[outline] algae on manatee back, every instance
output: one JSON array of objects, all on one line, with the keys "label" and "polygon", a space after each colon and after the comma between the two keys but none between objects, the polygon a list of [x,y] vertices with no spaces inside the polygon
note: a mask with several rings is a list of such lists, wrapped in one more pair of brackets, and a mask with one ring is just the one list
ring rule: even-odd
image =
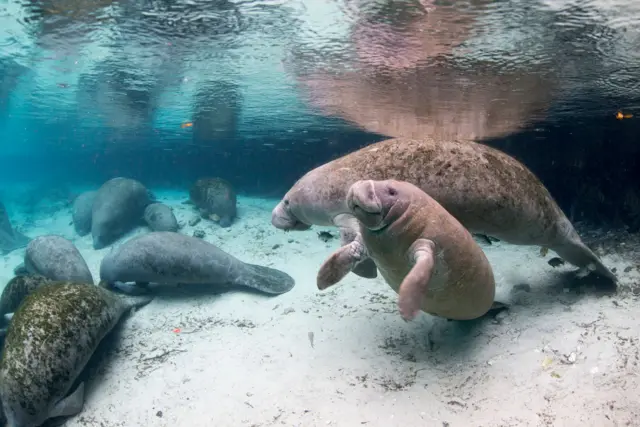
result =
[{"label": "algae on manatee back", "polygon": [[70,390],[102,339],[118,322],[121,316],[130,308],[144,305],[151,301],[151,297],[132,297],[116,294],[99,286],[69,282],[54,282],[40,287],[27,296],[16,311],[7,332],[0,362],[0,394],[8,424],[23,427],[34,427],[40,425],[49,418],[61,416],[71,416],[81,411],[84,398],[84,383],[80,384],[76,390]]}]

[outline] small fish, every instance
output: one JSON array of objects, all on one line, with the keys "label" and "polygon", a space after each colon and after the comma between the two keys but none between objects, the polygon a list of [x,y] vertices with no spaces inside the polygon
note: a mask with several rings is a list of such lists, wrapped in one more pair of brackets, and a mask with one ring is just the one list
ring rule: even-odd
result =
[{"label": "small fish", "polygon": [[182,129],[186,128],[189,128],[193,126],[193,123],[191,122],[186,122],[182,124],[181,123],[181,127]]},{"label": "small fish", "polygon": [[308,337],[311,347],[314,348],[314,333],[310,331],[309,333],[308,331]]},{"label": "small fish", "polygon": [[624,114],[620,111],[619,110],[616,114],[616,119],[620,120],[624,119],[628,119],[633,117],[633,115],[628,113],[629,114]]},{"label": "small fish", "polygon": [[545,247],[541,247],[540,250],[540,255],[541,257],[545,257],[548,253],[549,249]]},{"label": "small fish", "polygon": [[335,237],[335,236],[330,233],[331,232],[324,231],[322,231],[317,233],[320,240],[327,242]]}]

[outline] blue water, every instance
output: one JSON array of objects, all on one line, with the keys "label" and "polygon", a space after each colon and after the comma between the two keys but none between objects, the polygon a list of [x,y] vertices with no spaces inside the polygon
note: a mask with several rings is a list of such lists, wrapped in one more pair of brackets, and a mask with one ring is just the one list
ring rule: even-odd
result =
[{"label": "blue water", "polygon": [[[161,303],[144,318],[153,325],[135,325],[166,347],[169,329],[211,329],[230,320],[213,321],[211,311],[230,318],[242,315],[260,324],[260,350],[236,341],[236,330],[206,337],[224,344],[212,350],[195,337],[177,368],[162,370],[185,389],[199,413],[211,410],[207,393],[176,376],[193,374],[190,363],[225,385],[214,394],[226,418],[258,406],[263,412],[224,424],[216,415],[198,425],[254,425],[268,419],[288,425],[356,425],[417,425],[429,418],[437,425],[469,425],[458,399],[472,375],[477,385],[491,384],[494,398],[504,377],[522,401],[550,395],[548,386],[533,369],[523,375],[515,366],[540,365],[532,356],[549,336],[560,347],[566,335],[581,345],[589,339],[565,325],[591,324],[590,315],[612,308],[600,300],[580,303],[561,277],[532,249],[499,244],[483,247],[494,266],[501,286],[515,289],[509,295],[526,307],[530,290],[545,301],[545,313],[558,323],[530,332],[529,312],[520,315],[501,336],[499,344],[480,346],[477,353],[460,355],[447,340],[460,332],[456,326],[435,326],[442,350],[432,349],[430,328],[427,340],[417,328],[406,334],[395,310],[395,296],[381,280],[332,295],[327,303],[314,292],[317,267],[338,244],[338,239],[321,242],[316,229],[284,235],[269,224],[271,210],[285,193],[305,172],[368,144],[393,137],[471,140],[491,145],[517,158],[538,176],[573,223],[581,229],[637,233],[640,222],[640,5],[626,0],[401,1],[227,0],[7,0],[0,2],[0,196],[14,229],[32,238],[52,233],[65,237],[78,248],[97,282],[101,258],[112,249],[93,250],[91,236],[77,236],[71,218],[72,203],[81,192],[95,190],[116,176],[138,180],[174,211],[182,234],[201,237],[249,263],[272,266],[293,275],[298,287],[267,307],[260,298],[229,295],[220,300],[237,305],[212,308],[213,296]],[[413,349],[399,359],[385,358],[410,341],[421,351],[430,350],[425,376],[445,382],[449,374],[457,379],[444,398],[431,388],[411,394],[412,379],[401,387],[405,401],[389,397],[390,386],[343,398],[344,390],[365,383],[370,371],[417,362]],[[227,230],[185,202],[195,180],[215,176],[229,181],[238,195],[238,220]],[[626,273],[624,285],[637,290],[637,261],[629,261],[616,242],[605,262]],[[24,244],[1,255],[0,286],[10,280],[25,255]],[[143,426],[162,418],[150,402],[121,410]],[[522,418],[501,417],[509,425],[533,425],[546,402],[539,403]],[[524,333],[531,345],[508,355],[495,353],[516,341]],[[302,389],[289,403],[285,417],[272,397]],[[500,375],[481,371],[500,357],[513,361]],[[596,371],[583,364],[575,388],[594,386],[587,378]],[[615,350],[592,342],[589,362]],[[141,222],[112,247],[148,231]],[[341,386],[315,399],[319,386],[332,387],[336,380]],[[390,406],[400,424],[381,422]],[[637,324],[620,322],[612,331],[637,330]],[[167,423],[189,420],[175,408]],[[120,389],[108,399],[136,401]],[[312,315],[273,321],[273,316],[295,313]],[[142,381],[140,387],[159,393],[164,387]],[[241,384],[261,398],[249,404]],[[303,409],[308,402],[326,401],[326,408]],[[353,323],[323,324],[332,315]],[[166,313],[169,308],[187,317],[179,322]],[[281,339],[291,332],[305,347]],[[327,341],[344,350],[338,356],[326,348]],[[375,307],[363,310],[361,290]],[[324,349],[314,354],[313,330]],[[469,392],[470,409],[484,404]],[[262,373],[269,378],[269,386],[256,382]],[[342,378],[345,364],[355,380]],[[439,410],[425,416],[433,400]],[[143,360],[148,348],[132,352]],[[533,391],[521,387],[523,382],[535,383]],[[618,361],[611,358],[602,363],[612,367]],[[603,398],[590,402],[605,407]],[[524,406],[512,401],[511,411]]]}]

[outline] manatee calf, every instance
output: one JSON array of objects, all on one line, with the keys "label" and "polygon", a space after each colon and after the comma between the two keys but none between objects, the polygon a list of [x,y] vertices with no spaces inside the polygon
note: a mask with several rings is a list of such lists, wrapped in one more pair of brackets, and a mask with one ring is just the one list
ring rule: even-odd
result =
[{"label": "manatee calf", "polygon": [[100,249],[112,243],[129,231],[142,221],[145,208],[151,203],[150,194],[143,184],[133,179],[118,177],[105,182],[98,191],[93,202],[91,228],[94,249]]},{"label": "manatee calf", "polygon": [[152,203],[147,206],[144,211],[144,219],[152,231],[170,231],[175,232],[179,229],[177,220],[171,208],[165,204],[159,203]]},{"label": "manatee calf", "polygon": [[484,315],[494,304],[495,282],[491,266],[484,253],[464,226],[432,198],[412,184],[393,180],[381,181],[366,180],[353,183],[346,198],[348,209],[358,220],[361,241],[355,240],[334,252],[320,269],[317,278],[318,288],[323,289],[336,283],[348,273],[359,259],[366,253],[373,259],[384,279],[399,296],[398,304],[401,315],[405,320],[412,320],[421,309],[428,313],[454,320],[470,320]]},{"label": "manatee calf", "polygon": [[190,190],[190,201],[208,218],[218,222],[221,227],[229,227],[232,223],[237,214],[237,199],[236,194],[231,184],[227,181],[220,178],[204,178],[196,181]]},{"label": "manatee calf", "polygon": [[295,285],[294,279],[284,272],[268,267],[246,263],[241,261],[212,244],[201,239],[172,232],[152,232],[147,234],[136,236],[114,249],[103,258],[100,268],[100,279],[125,291],[132,291],[132,288],[125,288],[123,284],[133,282],[140,284],[148,283],[165,284],[198,284],[246,286],[270,294],[280,294],[290,291]]},{"label": "manatee calf", "polygon": [[94,285],[64,282],[43,285],[27,296],[15,313],[7,332],[0,365],[0,398],[8,424],[12,427],[37,427],[49,418],[75,415],[81,411],[84,403],[84,382],[74,390],[70,390],[73,384],[106,334],[116,325],[123,314],[132,308],[147,304],[152,298],[120,295]]},{"label": "manatee calf", "polygon": [[0,321],[2,325],[0,332],[0,336],[6,333],[5,325],[11,320],[15,311],[26,297],[38,288],[46,284],[52,283],[53,281],[42,276],[36,275],[24,275],[15,277],[8,282],[4,288],[0,297]]},{"label": "manatee calf", "polygon": [[306,229],[313,225],[332,225],[340,227],[343,245],[357,238],[357,224],[346,203],[346,196],[352,184],[362,179],[407,181],[415,185],[435,199],[471,232],[486,235],[517,245],[537,245],[551,249],[565,260],[587,271],[594,271],[616,283],[616,277],[581,240],[571,223],[536,176],[517,160],[500,151],[478,143],[425,139],[394,138],[373,144],[316,168],[299,179],[272,212],[272,224],[279,229],[290,230]]},{"label": "manatee calf", "polygon": [[[93,284],[93,278],[85,260],[76,247],[72,242],[60,236],[54,235],[47,235],[37,237],[28,244],[25,254],[24,261],[24,270],[29,274],[34,274],[41,275],[53,280],[66,281],[70,281]],[[17,267],[16,273],[20,270]]]},{"label": "manatee calf", "polygon": [[0,254],[7,254],[13,251],[13,250],[25,247],[31,239],[27,236],[15,230],[14,230],[5,207],[3,203],[0,202]]},{"label": "manatee calf", "polygon": [[76,233],[80,236],[85,236],[91,232],[93,202],[97,193],[96,191],[88,191],[81,194],[74,200],[72,208],[72,220]]}]

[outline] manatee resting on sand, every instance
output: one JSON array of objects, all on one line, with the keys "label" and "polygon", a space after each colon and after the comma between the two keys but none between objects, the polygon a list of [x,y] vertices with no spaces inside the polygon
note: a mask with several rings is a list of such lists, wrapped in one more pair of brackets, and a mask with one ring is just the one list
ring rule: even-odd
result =
[{"label": "manatee resting on sand", "polygon": [[218,222],[221,227],[229,227],[232,223],[237,214],[237,199],[235,191],[230,183],[220,178],[204,178],[198,180],[190,190],[190,200],[203,214],[207,218]]},{"label": "manatee resting on sand", "polygon": [[292,277],[281,271],[267,267],[243,262],[202,239],[171,232],[153,232],[134,237],[113,250],[103,258],[100,268],[100,279],[127,292],[122,286],[126,282],[166,284],[198,284],[246,286],[270,294],[281,294],[291,290],[295,283]]},{"label": "manatee resting on sand", "polygon": [[487,235],[512,244],[542,246],[554,251],[565,260],[587,271],[594,271],[616,283],[616,277],[581,240],[571,223],[536,176],[517,160],[500,151],[478,143],[437,140],[426,138],[418,140],[403,138],[395,138],[373,144],[323,165],[309,172],[299,179],[272,212],[272,224],[279,229],[296,230],[308,228],[312,225],[332,225],[340,227],[343,245],[357,238],[357,224],[346,203],[347,192],[355,182],[363,179],[384,180],[390,179],[409,182],[417,186],[440,204],[472,233]]},{"label": "manatee resting on sand", "polygon": [[110,180],[103,184],[97,192],[92,207],[92,219],[91,230],[94,249],[100,249],[112,243],[132,229],[142,221],[144,210],[151,202],[150,194],[143,184],[133,179],[119,177]]},{"label": "manatee resting on sand", "polygon": [[8,282],[4,288],[0,297],[0,320],[3,326],[0,330],[0,335],[4,335],[6,331],[4,325],[8,324],[15,311],[26,297],[41,286],[52,283],[53,281],[42,276],[35,275],[16,276]]},{"label": "manatee resting on sand", "polygon": [[4,204],[0,202],[0,254],[7,254],[15,250],[26,246],[31,239],[27,236],[13,229],[7,212]]},{"label": "manatee resting on sand", "polygon": [[8,424],[12,427],[37,427],[49,418],[75,415],[81,411],[84,403],[84,382],[74,390],[70,390],[73,384],[106,334],[116,325],[123,314],[133,307],[145,305],[150,301],[150,297],[132,297],[118,294],[94,285],[60,282],[42,286],[26,297],[14,315],[7,332],[0,367],[0,398]]},{"label": "manatee resting on sand", "polygon": [[74,200],[72,210],[72,219],[75,231],[80,236],[85,236],[91,232],[92,216],[92,209],[94,200],[97,193],[96,191],[88,191],[81,194]]},{"label": "manatee resting on sand", "polygon": [[176,232],[178,229],[178,223],[172,209],[167,205],[160,203],[153,203],[148,205],[144,211],[144,219],[147,223],[150,229],[154,231],[169,231]]},{"label": "manatee resting on sand", "polygon": [[350,210],[359,222],[360,238],[338,249],[323,265],[319,271],[317,281],[319,289],[323,289],[336,283],[347,274],[363,254],[367,253],[375,262],[385,280],[399,295],[398,305],[403,319],[412,320],[420,309],[431,314],[455,320],[467,320],[483,316],[493,305],[495,293],[495,283],[492,269],[484,253],[467,230],[437,202],[415,186],[404,181],[358,181],[350,188],[346,200]]},{"label": "manatee resting on sand", "polygon": [[53,280],[79,282],[84,283],[93,284],[93,278],[86,262],[74,244],[70,241],[60,236],[54,235],[40,236],[31,241],[27,247],[24,260],[24,268],[28,274],[34,274],[41,275]]}]

